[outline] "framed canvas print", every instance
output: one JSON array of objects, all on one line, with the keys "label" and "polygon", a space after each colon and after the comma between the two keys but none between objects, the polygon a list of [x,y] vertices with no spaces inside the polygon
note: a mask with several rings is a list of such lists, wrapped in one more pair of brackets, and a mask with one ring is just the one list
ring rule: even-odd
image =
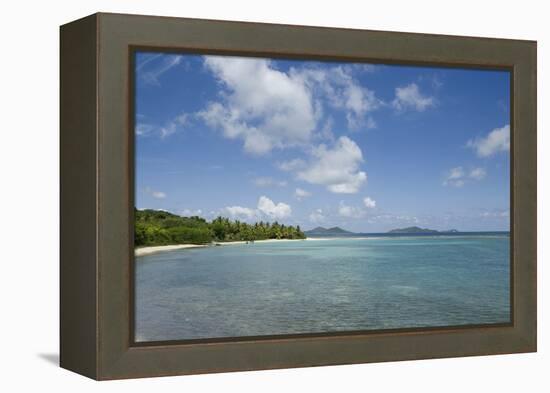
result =
[{"label": "framed canvas print", "polygon": [[110,379],[536,351],[536,43],[528,41],[461,37],[110,14],[96,14],[61,27],[61,366],[96,379]]}]

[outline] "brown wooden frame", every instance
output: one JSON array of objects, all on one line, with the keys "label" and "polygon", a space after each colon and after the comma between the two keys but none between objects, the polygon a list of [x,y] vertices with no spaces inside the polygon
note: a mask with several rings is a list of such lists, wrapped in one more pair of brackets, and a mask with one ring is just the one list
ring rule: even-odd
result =
[{"label": "brown wooden frame", "polygon": [[[60,366],[98,380],[154,376],[295,367],[526,352],[536,352],[536,42],[526,41],[280,25],[100,13],[61,26],[61,297],[61,337]],[[132,52],[146,47],[155,50],[238,55],[456,67],[506,69],[511,71],[511,297],[512,319],[510,324],[420,329],[407,329],[329,334],[259,337],[155,343],[140,345],[133,342],[133,137]]]}]

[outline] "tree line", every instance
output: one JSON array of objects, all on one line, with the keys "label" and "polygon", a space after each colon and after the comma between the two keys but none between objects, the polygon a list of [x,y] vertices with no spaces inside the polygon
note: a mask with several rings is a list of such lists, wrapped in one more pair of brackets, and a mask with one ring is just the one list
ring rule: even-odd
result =
[{"label": "tree line", "polygon": [[134,241],[135,246],[151,246],[177,244],[205,244],[213,242],[238,241],[249,241],[271,239],[306,239],[305,233],[297,226],[289,226],[275,222],[271,223],[262,221],[252,224],[247,223],[222,217],[218,217],[210,222],[198,216],[186,217],[179,216],[168,212],[149,209],[143,210],[134,209],[134,216],[135,220]]}]

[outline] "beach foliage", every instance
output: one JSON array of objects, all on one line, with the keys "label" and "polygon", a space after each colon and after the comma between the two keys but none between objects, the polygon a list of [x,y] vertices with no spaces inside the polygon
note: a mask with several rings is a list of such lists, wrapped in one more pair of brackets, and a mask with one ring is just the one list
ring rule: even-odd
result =
[{"label": "beach foliage", "polygon": [[251,224],[219,216],[210,222],[198,216],[186,217],[179,216],[169,212],[149,209],[141,210],[135,209],[134,213],[135,219],[135,229],[134,240],[135,246],[152,246],[176,244],[205,244],[213,242],[240,241],[249,241],[271,239],[304,239],[306,236],[299,226],[292,226],[280,224],[276,221],[272,223],[262,221]]}]

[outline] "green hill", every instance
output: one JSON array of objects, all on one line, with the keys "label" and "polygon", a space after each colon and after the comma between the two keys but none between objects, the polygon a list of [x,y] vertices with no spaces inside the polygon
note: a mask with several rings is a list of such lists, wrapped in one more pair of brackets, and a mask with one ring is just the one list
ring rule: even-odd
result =
[{"label": "green hill", "polygon": [[317,227],[304,233],[308,236],[329,236],[346,235],[350,235],[354,233],[338,227],[327,228],[321,227]]}]

